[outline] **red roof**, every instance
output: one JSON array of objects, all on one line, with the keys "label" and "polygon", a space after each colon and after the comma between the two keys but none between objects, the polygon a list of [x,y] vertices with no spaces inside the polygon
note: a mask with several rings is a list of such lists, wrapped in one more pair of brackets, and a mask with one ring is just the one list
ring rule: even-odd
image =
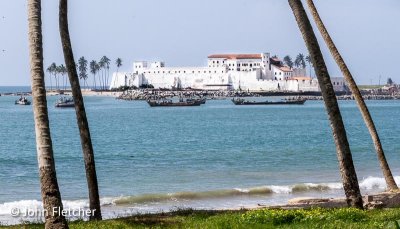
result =
[{"label": "red roof", "polygon": [[311,77],[303,76],[296,76],[291,78],[294,80],[312,80],[312,78]]},{"label": "red roof", "polygon": [[208,56],[208,58],[213,58],[230,59],[261,59],[262,57],[262,55],[260,54],[216,54]]},{"label": "red roof", "polygon": [[292,71],[289,67],[283,66],[284,67],[278,67],[278,69],[282,70],[280,71],[288,72],[292,72]]}]

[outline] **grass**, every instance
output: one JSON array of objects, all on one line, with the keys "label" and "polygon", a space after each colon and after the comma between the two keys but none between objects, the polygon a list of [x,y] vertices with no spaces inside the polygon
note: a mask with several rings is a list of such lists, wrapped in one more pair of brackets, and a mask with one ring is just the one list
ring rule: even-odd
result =
[{"label": "grass", "polygon": [[[392,209],[369,210],[367,211],[351,208],[331,209],[314,208],[314,209],[305,210],[301,209],[297,210],[252,210],[248,211],[244,210],[236,211],[198,211],[189,209],[166,213],[142,215],[116,219],[93,222],[76,221],[69,224],[70,228],[75,229],[102,229],[115,228],[119,229],[128,228],[227,228],[325,228],[397,228],[400,222],[400,208]],[[1,228],[44,228],[43,224],[24,224],[19,226],[0,227]]]}]

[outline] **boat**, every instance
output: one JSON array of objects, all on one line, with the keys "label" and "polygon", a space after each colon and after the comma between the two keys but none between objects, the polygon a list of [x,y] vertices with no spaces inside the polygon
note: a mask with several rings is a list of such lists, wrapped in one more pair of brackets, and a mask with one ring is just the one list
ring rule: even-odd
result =
[{"label": "boat", "polygon": [[74,101],[72,97],[61,97],[56,101],[55,106],[55,107],[60,108],[74,107],[75,106]]},{"label": "boat", "polygon": [[197,101],[201,104],[205,104],[207,99],[208,98],[203,97],[205,98],[190,99],[192,98],[186,100],[187,102],[192,101]]},{"label": "boat", "polygon": [[147,102],[150,106],[151,107],[169,107],[192,106],[200,106],[202,101],[200,100],[185,100],[187,101],[179,100],[178,102],[174,102],[171,100],[147,100]]},{"label": "boat", "polygon": [[17,100],[15,101],[15,105],[31,105],[31,102],[27,99],[25,98],[27,97],[22,97],[22,96]]},{"label": "boat", "polygon": [[232,102],[236,105],[303,105],[306,101],[306,99],[300,98],[296,99],[295,99],[276,101],[259,101],[261,102],[254,101],[250,101],[242,99],[232,99]]}]

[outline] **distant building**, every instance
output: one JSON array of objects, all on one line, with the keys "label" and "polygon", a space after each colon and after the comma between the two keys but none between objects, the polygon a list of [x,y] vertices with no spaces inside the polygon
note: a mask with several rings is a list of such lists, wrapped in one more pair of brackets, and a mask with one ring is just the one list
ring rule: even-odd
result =
[{"label": "distant building", "polygon": [[[180,89],[187,88],[209,90],[239,90],[262,91],[319,91],[318,80],[305,76],[305,69],[291,69],[283,64],[278,58],[271,58],[269,53],[262,53],[260,54],[216,54],[208,56],[207,66],[201,67],[167,67],[164,62],[158,62],[136,61],[133,64],[133,71],[129,73],[125,72],[114,73],[111,82],[110,88],[117,88],[121,86],[134,86],[139,87],[143,85],[152,85],[156,88],[165,89]],[[341,83],[338,80],[338,87]]]}]

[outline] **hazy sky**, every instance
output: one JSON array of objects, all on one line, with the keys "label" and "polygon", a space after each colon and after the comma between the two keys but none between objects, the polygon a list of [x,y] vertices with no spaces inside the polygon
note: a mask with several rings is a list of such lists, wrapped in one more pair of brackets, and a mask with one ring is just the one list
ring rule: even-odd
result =
[{"label": "hazy sky", "polygon": [[[205,66],[207,55],[215,53],[254,53],[269,52],[282,58],[288,54],[294,57],[299,53],[307,53],[305,46],[291,10],[286,0],[110,0],[69,0],[69,24],[74,53],[76,59],[83,55],[89,60],[99,60],[101,56],[106,55],[114,62],[118,56],[124,60],[120,71],[131,71],[133,60],[164,60],[168,66]],[[354,75],[358,83],[365,84],[373,83],[378,85],[379,75],[382,76],[381,84],[389,77],[400,83],[399,65],[400,41],[400,0],[315,0],[316,5],[328,29]],[[27,30],[27,0],[0,0],[0,86],[23,85],[30,85]],[[58,29],[58,0],[42,0],[42,10],[45,68],[53,62],[59,64],[63,63],[63,58]],[[341,76],[339,71],[320,39],[331,76]]]}]

